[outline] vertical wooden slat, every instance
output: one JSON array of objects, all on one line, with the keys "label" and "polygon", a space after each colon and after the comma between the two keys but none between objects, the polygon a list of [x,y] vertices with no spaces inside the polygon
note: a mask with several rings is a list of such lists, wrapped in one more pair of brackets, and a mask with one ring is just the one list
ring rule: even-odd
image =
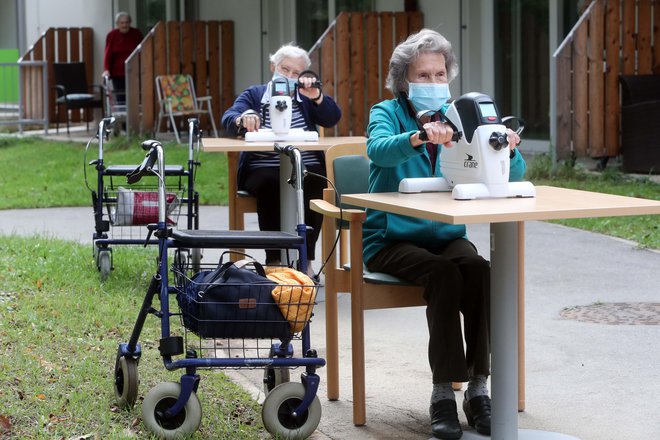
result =
[{"label": "vertical wooden slat", "polygon": [[[324,94],[333,98],[336,96],[335,89],[335,56],[334,52],[335,30],[327,33],[326,39],[323,41],[321,51],[321,63],[324,73],[322,78]],[[336,136],[336,127],[329,129],[325,129],[325,136]]]},{"label": "vertical wooden slat", "polygon": [[634,1],[623,1],[622,34],[622,74],[627,75],[631,75],[635,74],[635,16],[636,14]]},{"label": "vertical wooden slat", "polygon": [[[41,60],[46,60],[48,64],[48,86],[50,94],[50,105],[49,111],[51,122],[55,122],[55,101],[56,93],[53,88],[55,84],[54,81],[54,74],[53,65],[55,58],[55,28],[50,28],[45,35],[45,45],[39,49],[45,51],[41,55]],[[60,115],[60,121],[64,121],[63,117]]]},{"label": "vertical wooden slat", "polygon": [[[207,47],[207,40],[206,31],[207,23],[202,21],[196,21],[193,23],[194,35],[194,58],[195,74],[194,78],[195,90],[197,96],[209,96],[208,84]],[[200,115],[200,121],[201,127],[210,127],[210,121],[208,115]],[[211,132],[210,128],[207,133]]]},{"label": "vertical wooden slat", "polygon": [[573,42],[573,76],[572,80],[573,110],[573,126],[572,130],[573,138],[573,149],[578,156],[585,156],[588,146],[588,87],[584,86],[588,84],[587,53],[588,21],[586,21],[575,31],[575,38]]},{"label": "vertical wooden slat", "polygon": [[409,33],[408,22],[408,14],[404,12],[397,12],[394,14],[395,22],[395,37],[394,44],[395,46],[405,40]]},{"label": "vertical wooden slat", "polygon": [[556,98],[557,118],[557,127],[556,152],[557,160],[568,160],[571,156],[572,123],[571,106],[571,70],[572,48],[572,44],[567,44],[556,58],[557,78],[557,94]]},{"label": "vertical wooden slat", "polygon": [[154,39],[152,33],[152,38],[146,39],[143,44],[140,65],[141,69],[140,82],[141,82],[142,122],[141,132],[152,132],[154,128],[154,119],[155,115],[154,106],[154,91],[155,87],[153,74],[154,70],[153,65],[154,53]]},{"label": "vertical wooden slat", "polygon": [[57,43],[56,52],[56,62],[64,63],[69,61],[68,54],[68,41],[67,37],[69,29],[65,28],[55,28],[56,36],[56,45]]},{"label": "vertical wooden slat", "polygon": [[126,63],[126,69],[127,111],[126,121],[128,134],[131,135],[140,131],[140,120],[141,116],[140,111],[141,100],[140,85],[140,65],[141,51]]},{"label": "vertical wooden slat", "polygon": [[368,13],[366,16],[366,83],[367,91],[367,115],[373,105],[379,102],[380,98],[380,84],[385,81],[380,76],[378,51],[379,47],[378,30],[378,13]]},{"label": "vertical wooden slat", "polygon": [[423,14],[419,11],[415,11],[408,13],[408,33],[411,34],[417,32],[423,28]]},{"label": "vertical wooden slat", "polygon": [[175,74],[179,73],[181,68],[180,45],[180,22],[170,21],[167,24],[168,52],[168,69],[167,74]]},{"label": "vertical wooden slat", "polygon": [[[337,75],[337,94],[336,101],[340,108],[346,112],[350,107],[350,95],[351,91],[349,62],[341,62],[336,65]],[[348,13],[342,12],[336,19],[337,38],[336,43],[336,55],[338,60],[349,60],[350,54],[349,44],[350,38]],[[350,128],[349,123],[350,121],[348,117],[342,117],[337,125],[338,131],[338,136],[348,136]]]},{"label": "vertical wooden slat", "polygon": [[653,39],[654,43],[653,48],[653,73],[657,74],[660,73],[660,0],[654,0],[653,11]]},{"label": "vertical wooden slat", "polygon": [[620,4],[619,0],[609,0],[605,8],[605,45],[606,61],[605,84],[605,155],[610,157],[618,155],[619,141],[619,125],[620,115],[619,92],[619,75],[620,69],[619,62],[620,34],[619,30],[620,8]]},{"label": "vertical wooden slat", "polygon": [[155,77],[159,75],[163,75],[167,73],[167,66],[168,62],[167,57],[167,42],[166,27],[159,23],[154,28],[153,38],[154,40],[154,65],[153,78],[149,87],[155,87]]},{"label": "vertical wooden slat", "polygon": [[207,58],[206,54],[207,50],[206,23],[202,21],[196,21],[194,24],[194,43],[195,51],[194,55],[195,73],[195,90],[198,95],[203,96],[208,96],[207,83]]},{"label": "vertical wooden slat", "polygon": [[[94,52],[93,33],[93,29],[89,27],[82,28],[82,59],[85,63],[88,84],[98,83],[98,81],[93,81],[94,69]],[[85,120],[90,121],[94,119],[93,112],[94,114],[94,109],[85,109]]]},{"label": "vertical wooden slat", "polygon": [[194,75],[193,56],[194,50],[193,29],[192,22],[187,21],[182,23],[181,28],[181,55],[182,65],[180,73]]},{"label": "vertical wooden slat", "polygon": [[365,132],[365,77],[364,48],[363,13],[353,12],[350,18],[350,37],[351,51],[350,55],[352,100],[351,98],[351,134],[354,136],[362,136]]},{"label": "vertical wooden slat", "polygon": [[221,33],[222,39],[221,43],[223,56],[221,73],[222,79],[222,107],[225,109],[232,105],[234,98],[234,85],[235,81],[234,62],[234,25],[233,21],[221,21]]},{"label": "vertical wooden slat", "polygon": [[605,152],[604,145],[604,102],[603,98],[604,92],[603,58],[604,36],[604,22],[603,15],[604,7],[602,2],[596,2],[592,10],[592,14],[589,21],[589,131],[589,153],[592,158],[603,157]]},{"label": "vertical wooden slat", "polygon": [[380,54],[381,64],[381,99],[390,99],[393,95],[385,87],[385,78],[387,77],[389,66],[389,62],[394,47],[393,44],[393,34],[392,23],[393,13],[389,12],[382,12],[380,15],[381,38],[380,43],[381,50]]},{"label": "vertical wooden slat", "polygon": [[77,62],[82,61],[81,56],[80,39],[81,33],[77,28],[76,31],[70,32],[69,36],[70,40],[70,47],[69,54],[70,52],[69,60],[72,62]]},{"label": "vertical wooden slat", "polygon": [[638,0],[638,18],[637,41],[637,53],[638,65],[637,74],[651,74],[652,70],[653,56],[651,44],[651,35],[652,31],[651,26],[651,0]]},{"label": "vertical wooden slat", "polygon": [[222,101],[221,86],[221,76],[220,71],[221,67],[220,62],[220,21],[210,21],[208,24],[208,61],[209,93],[212,98],[213,110],[216,124],[219,125],[220,121],[220,117],[226,109]]}]

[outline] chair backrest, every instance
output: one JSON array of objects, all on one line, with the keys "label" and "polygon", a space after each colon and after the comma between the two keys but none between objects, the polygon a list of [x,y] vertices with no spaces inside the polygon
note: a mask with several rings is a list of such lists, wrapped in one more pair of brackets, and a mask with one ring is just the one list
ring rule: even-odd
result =
[{"label": "chair backrest", "polygon": [[90,93],[87,80],[85,63],[81,62],[75,62],[71,63],[53,63],[54,83],[65,88],[67,94],[71,94]]},{"label": "chair backrest", "polygon": [[328,149],[325,156],[327,177],[335,186],[338,194],[347,194],[364,193],[368,192],[369,160],[366,151],[366,145],[362,143],[354,144],[337,144]]},{"label": "chair backrest", "polygon": [[191,75],[176,74],[174,75],[161,75],[156,77],[156,82],[158,93],[159,101],[169,101],[173,112],[193,111],[197,109],[196,98],[194,86]]}]

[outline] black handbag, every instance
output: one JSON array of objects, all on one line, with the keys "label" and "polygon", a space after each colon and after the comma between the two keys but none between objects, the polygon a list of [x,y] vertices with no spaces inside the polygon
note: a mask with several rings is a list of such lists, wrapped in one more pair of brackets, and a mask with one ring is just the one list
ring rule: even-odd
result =
[{"label": "black handbag", "polygon": [[254,271],[243,267],[239,268],[231,261],[218,266],[214,271],[203,271],[198,273],[189,280],[186,286],[177,293],[177,300],[181,309],[184,326],[204,338],[277,338],[284,339],[290,337],[290,326],[272,297],[272,291],[278,284],[267,278],[262,265],[256,262],[249,263],[255,266]]}]

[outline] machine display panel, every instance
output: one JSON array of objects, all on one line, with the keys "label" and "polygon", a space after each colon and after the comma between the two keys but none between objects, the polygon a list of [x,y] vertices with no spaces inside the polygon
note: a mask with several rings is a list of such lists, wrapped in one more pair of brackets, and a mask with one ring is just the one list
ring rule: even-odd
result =
[{"label": "machine display panel", "polygon": [[484,102],[486,103],[478,103],[479,107],[481,113],[483,118],[487,118],[496,117],[498,116],[497,113],[494,103],[488,102]]}]

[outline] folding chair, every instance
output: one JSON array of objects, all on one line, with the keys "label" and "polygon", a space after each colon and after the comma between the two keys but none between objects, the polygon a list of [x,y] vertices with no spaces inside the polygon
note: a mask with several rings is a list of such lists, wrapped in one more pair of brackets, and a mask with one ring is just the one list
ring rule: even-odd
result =
[{"label": "folding chair", "polygon": [[[56,131],[59,133],[60,108],[64,106],[67,128],[67,134],[69,134],[70,124],[70,119],[69,110],[76,110],[101,108],[104,117],[103,106],[103,86],[96,84],[88,85],[85,63],[81,62],[73,63],[53,63],[53,69],[56,94],[55,106],[56,114]],[[87,129],[89,132],[89,115],[86,110],[84,116],[87,123]]]},{"label": "folding chair", "polygon": [[174,75],[160,75],[156,77],[156,85],[160,109],[159,110],[156,133],[161,133],[160,129],[163,119],[168,118],[173,131],[174,131],[177,142],[181,143],[178,129],[175,118],[181,117],[185,120],[189,117],[200,117],[204,114],[208,115],[213,129],[214,136],[218,137],[215,121],[212,111],[211,96],[197,97],[191,75],[176,74]]}]

